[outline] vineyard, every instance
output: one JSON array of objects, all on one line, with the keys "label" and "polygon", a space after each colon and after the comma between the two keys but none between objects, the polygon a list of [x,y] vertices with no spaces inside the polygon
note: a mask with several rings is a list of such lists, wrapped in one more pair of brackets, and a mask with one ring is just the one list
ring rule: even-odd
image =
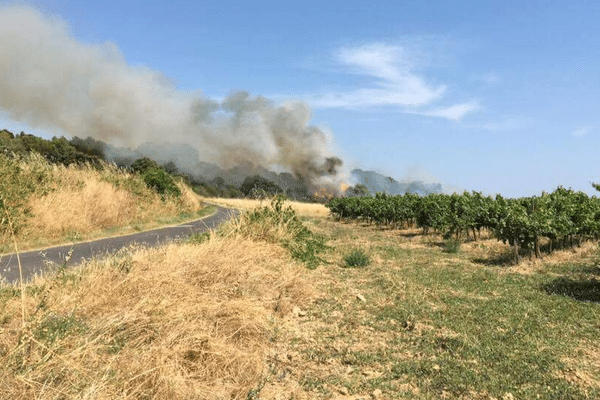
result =
[{"label": "vineyard", "polygon": [[515,262],[519,262],[519,257],[524,252],[539,258],[544,253],[550,253],[556,249],[571,248],[589,240],[597,240],[600,235],[600,199],[594,196],[590,197],[585,193],[559,187],[552,194],[544,193],[540,196],[527,197],[515,199],[509,198],[485,196],[478,192],[465,192],[461,194],[431,194],[423,197],[410,193],[394,196],[379,193],[374,197],[349,197],[332,199],[326,205],[338,219],[359,221],[396,228],[418,227],[422,229],[424,234],[431,232],[442,233],[447,240],[453,236],[457,239],[472,237],[476,241],[482,230],[488,230],[498,239],[513,246]]}]

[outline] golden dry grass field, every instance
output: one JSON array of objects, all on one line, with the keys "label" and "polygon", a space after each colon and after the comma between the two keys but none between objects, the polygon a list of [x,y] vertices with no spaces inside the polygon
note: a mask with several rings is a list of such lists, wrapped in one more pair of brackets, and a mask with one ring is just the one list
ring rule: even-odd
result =
[{"label": "golden dry grass field", "polygon": [[[204,201],[211,203],[220,205],[231,208],[248,211],[260,207],[268,206],[271,200],[237,199],[211,198],[203,198]],[[294,201],[287,201],[286,205],[290,206],[301,216],[317,218],[321,217],[325,217],[329,215],[329,211],[323,204],[313,203],[306,203]]]},{"label": "golden dry grass field", "polygon": [[[280,209],[257,212],[252,201],[210,200],[249,211],[212,234],[194,237],[189,243],[173,244],[155,249],[134,249],[32,282],[23,289],[8,286],[0,289],[0,397],[14,399],[355,399],[594,399],[600,397],[600,274],[597,244],[589,244],[573,251],[557,252],[554,256],[510,266],[506,247],[490,237],[465,243],[451,252],[440,236],[422,234],[417,230],[394,230],[333,220],[322,205],[291,204],[300,218]],[[319,235],[328,245],[318,254],[322,262],[315,269],[307,268],[305,248]]]},{"label": "golden dry grass field", "polygon": [[[49,245],[84,240],[102,236],[109,236],[134,232],[195,217],[202,207],[202,203],[189,187],[180,182],[176,183],[181,191],[181,197],[163,197],[146,186],[140,176],[129,173],[107,164],[100,170],[85,166],[73,166],[52,165],[36,154],[22,159],[8,159],[4,157],[0,162],[0,171],[3,175],[2,186],[2,196],[15,212],[12,217],[21,250],[44,247]],[[12,232],[5,228],[0,234],[0,253],[12,252]],[[2,215],[1,219],[6,219],[8,215]]]}]

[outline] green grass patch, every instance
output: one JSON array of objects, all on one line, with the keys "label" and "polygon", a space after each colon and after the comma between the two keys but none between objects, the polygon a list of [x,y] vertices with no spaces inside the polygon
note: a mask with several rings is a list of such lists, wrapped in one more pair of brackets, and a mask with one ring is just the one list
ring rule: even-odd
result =
[{"label": "green grass patch", "polygon": [[344,257],[345,266],[349,268],[364,267],[368,265],[371,261],[369,256],[361,249],[355,249]]},{"label": "green grass patch", "polygon": [[460,250],[461,242],[460,240],[452,239],[448,239],[444,241],[445,250],[446,252],[452,254],[457,254]]},{"label": "green grass patch", "polygon": [[[580,359],[566,361],[585,354],[581,345],[600,341],[600,270],[597,266],[597,256],[577,264],[550,265],[534,273],[509,272],[506,267],[470,262],[466,250],[461,251],[461,257],[451,256],[445,248],[427,246],[426,238],[420,242],[408,237],[330,222],[322,225],[331,236],[332,246],[325,256],[346,258],[350,242],[377,243],[371,250],[381,258],[373,259],[368,270],[358,273],[352,269],[330,269],[320,291],[331,295],[316,303],[310,314],[324,323],[311,336],[316,342],[299,340],[294,346],[302,352],[308,365],[340,364],[335,374],[315,380],[314,374],[305,374],[304,387],[319,396],[319,387],[347,387],[351,394],[364,395],[379,387],[388,398],[436,399],[441,398],[504,398],[509,392],[516,399],[600,399],[600,375],[594,367],[600,360]],[[579,385],[563,377],[579,367],[582,375],[594,377],[596,384]],[[355,293],[360,293],[367,301],[358,300]],[[358,235],[358,239],[344,240],[350,235]]]},{"label": "green grass patch", "polygon": [[47,314],[35,328],[33,332],[34,337],[41,342],[50,345],[68,335],[84,332],[87,328],[85,321],[73,314],[61,315],[52,312]]}]

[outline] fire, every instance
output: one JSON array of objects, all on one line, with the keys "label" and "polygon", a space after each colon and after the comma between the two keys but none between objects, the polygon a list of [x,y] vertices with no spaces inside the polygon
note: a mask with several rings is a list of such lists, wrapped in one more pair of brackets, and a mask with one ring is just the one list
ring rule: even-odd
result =
[{"label": "fire", "polygon": [[313,198],[317,201],[322,202],[326,202],[330,200],[335,197],[342,196],[351,185],[341,182],[337,190],[331,187],[321,187],[320,189],[313,193]]},{"label": "fire", "polygon": [[335,193],[334,193],[326,188],[325,187],[321,187],[320,189],[313,194],[313,198],[317,201],[321,202],[325,202],[328,201],[334,197],[335,197]]}]

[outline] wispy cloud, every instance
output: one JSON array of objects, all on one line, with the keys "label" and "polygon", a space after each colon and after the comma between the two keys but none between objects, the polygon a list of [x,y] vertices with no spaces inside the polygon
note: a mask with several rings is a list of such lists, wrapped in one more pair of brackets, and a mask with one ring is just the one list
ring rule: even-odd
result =
[{"label": "wispy cloud", "polygon": [[458,121],[466,114],[480,108],[477,102],[469,102],[431,109],[423,109],[442,99],[446,93],[448,86],[441,84],[432,84],[427,82],[424,76],[417,71],[417,67],[413,61],[419,56],[401,46],[381,43],[372,43],[356,47],[343,47],[334,52],[333,57],[339,72],[367,77],[359,87],[349,90],[343,90],[310,96],[306,99],[316,108],[343,108],[356,109],[371,108],[381,106],[397,106],[400,112],[445,118]]},{"label": "wispy cloud", "polygon": [[403,112],[414,114],[432,117],[438,117],[445,118],[453,120],[458,121],[466,114],[477,110],[481,108],[478,102],[473,101],[442,108],[424,111],[405,111]]},{"label": "wispy cloud", "polygon": [[592,127],[590,126],[583,126],[576,129],[572,132],[571,133],[572,136],[576,138],[581,138],[587,136],[592,129]]}]

